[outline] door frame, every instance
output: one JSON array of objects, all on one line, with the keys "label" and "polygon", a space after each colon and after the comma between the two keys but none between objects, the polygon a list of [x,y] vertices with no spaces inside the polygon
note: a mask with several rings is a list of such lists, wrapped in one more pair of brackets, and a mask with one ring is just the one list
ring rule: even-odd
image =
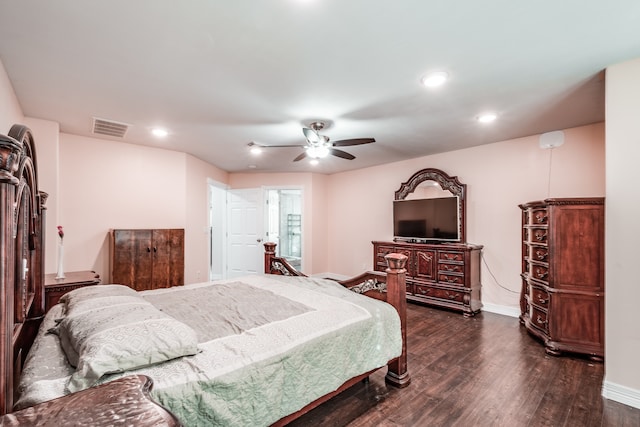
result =
[{"label": "door frame", "polygon": [[[220,182],[207,178],[207,189],[208,239],[207,252],[208,250],[208,280],[226,279],[227,252],[226,250],[227,244],[227,202],[229,186]],[[220,272],[213,272],[213,266],[214,248],[220,248],[220,257],[217,261],[220,267]]]}]

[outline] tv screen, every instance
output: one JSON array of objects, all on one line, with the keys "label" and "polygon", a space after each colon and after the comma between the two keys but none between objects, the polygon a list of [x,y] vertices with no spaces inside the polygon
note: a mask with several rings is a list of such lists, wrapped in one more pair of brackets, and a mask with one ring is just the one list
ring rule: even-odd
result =
[{"label": "tv screen", "polygon": [[458,201],[457,197],[408,200],[396,200],[393,204],[394,237],[401,240],[438,241],[459,241],[458,208]]}]

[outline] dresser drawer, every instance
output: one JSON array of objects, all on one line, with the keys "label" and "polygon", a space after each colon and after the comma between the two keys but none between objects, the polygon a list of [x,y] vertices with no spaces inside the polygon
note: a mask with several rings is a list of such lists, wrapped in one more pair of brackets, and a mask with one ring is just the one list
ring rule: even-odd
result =
[{"label": "dresser drawer", "polygon": [[452,262],[463,262],[464,260],[464,253],[460,252],[450,251],[439,251],[438,253],[438,257],[439,261]]},{"label": "dresser drawer", "polygon": [[538,306],[546,309],[548,307],[550,298],[549,293],[542,289],[534,286],[531,286],[531,293],[530,302]]},{"label": "dresser drawer", "polygon": [[385,258],[384,258],[387,254],[394,253],[394,246],[383,246],[381,245],[376,247],[375,262],[374,269],[377,271],[386,271],[387,265]]},{"label": "dresser drawer", "polygon": [[464,293],[452,290],[443,289],[431,287],[423,285],[415,285],[416,291],[414,295],[419,296],[429,297],[439,299],[445,301],[452,302],[463,303],[464,297]]},{"label": "dresser drawer", "polygon": [[544,262],[548,262],[548,248],[540,246],[530,246],[527,255],[529,259],[533,261]]},{"label": "dresser drawer", "polygon": [[454,273],[463,275],[464,271],[464,265],[460,264],[449,264],[442,263],[438,264],[438,272],[441,273]]},{"label": "dresser drawer", "polygon": [[536,264],[532,264],[530,267],[531,272],[530,273],[530,277],[536,280],[545,282],[548,281],[549,271],[549,270],[548,266],[540,265]]},{"label": "dresser drawer", "polygon": [[546,334],[549,332],[547,314],[546,312],[532,305],[530,308],[531,310],[531,324],[542,331]]},{"label": "dresser drawer", "polygon": [[465,283],[464,278],[465,277],[460,275],[442,274],[438,274],[438,282],[447,284],[464,285]]},{"label": "dresser drawer", "polygon": [[547,244],[548,238],[548,230],[545,228],[532,228],[528,230],[528,241],[532,243],[543,244]]},{"label": "dresser drawer", "polygon": [[531,224],[534,225],[540,225],[545,224],[545,226],[548,222],[548,214],[547,209],[543,208],[538,208],[540,209],[532,209],[530,217]]}]

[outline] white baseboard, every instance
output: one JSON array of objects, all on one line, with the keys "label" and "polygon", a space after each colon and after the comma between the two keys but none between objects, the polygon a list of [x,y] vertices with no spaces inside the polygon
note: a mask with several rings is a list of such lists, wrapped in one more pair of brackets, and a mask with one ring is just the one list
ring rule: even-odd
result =
[{"label": "white baseboard", "polygon": [[607,381],[605,377],[602,389],[602,396],[608,399],[636,408],[640,409],[640,390],[635,389]]},{"label": "white baseboard", "polygon": [[482,311],[485,311],[497,314],[504,315],[517,318],[520,316],[521,312],[519,307],[507,306],[493,304],[487,303],[483,303]]}]

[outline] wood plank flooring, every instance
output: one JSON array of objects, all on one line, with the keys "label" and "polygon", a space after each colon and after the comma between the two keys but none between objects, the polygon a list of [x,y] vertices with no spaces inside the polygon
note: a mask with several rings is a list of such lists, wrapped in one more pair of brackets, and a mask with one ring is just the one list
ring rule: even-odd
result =
[{"label": "wood plank flooring", "polygon": [[592,427],[599,426],[640,426],[640,410],[601,397],[601,389],[605,365],[578,357],[556,357],[547,355],[542,345],[528,334],[515,318],[484,312],[472,318],[464,318],[461,314],[414,304],[408,304],[408,327],[409,371],[412,377],[411,386],[400,390],[387,386],[384,382],[385,368],[373,374],[368,382],[360,383],[294,422],[290,426],[342,426],[359,427],[382,426],[568,426]]}]

